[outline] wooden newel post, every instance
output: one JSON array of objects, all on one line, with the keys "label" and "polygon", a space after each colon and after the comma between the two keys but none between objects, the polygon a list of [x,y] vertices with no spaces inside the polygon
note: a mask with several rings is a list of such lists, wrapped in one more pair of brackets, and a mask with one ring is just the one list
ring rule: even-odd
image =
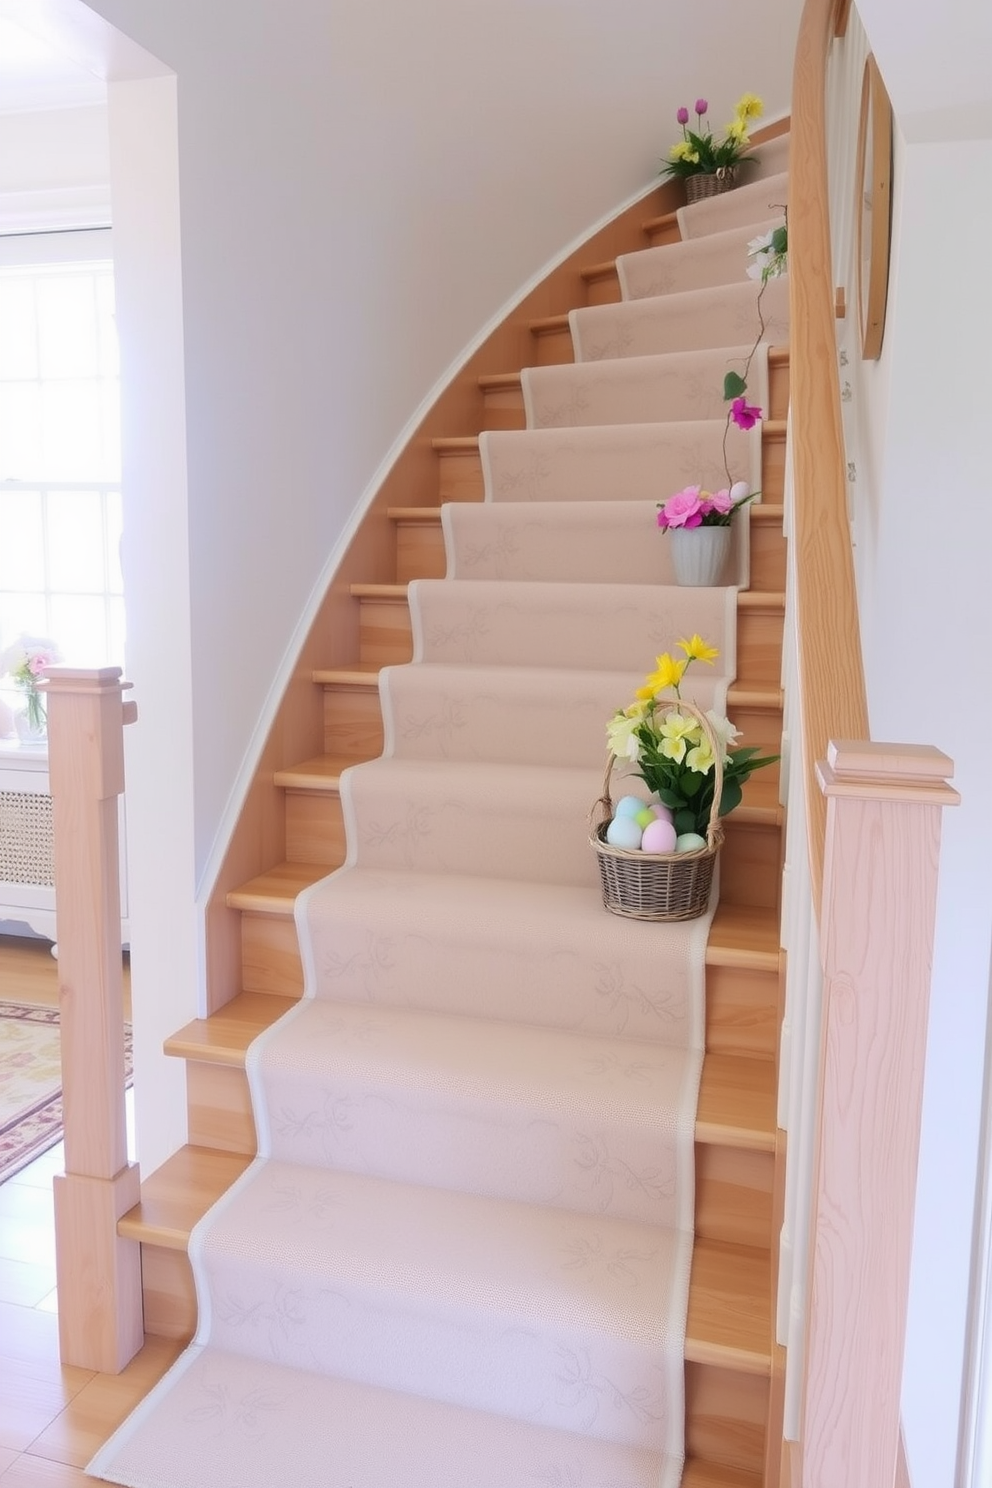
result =
[{"label": "wooden newel post", "polygon": [[832,742],[817,772],[827,800],[827,829],[820,925],[824,977],[819,1120],[813,1179],[809,1304],[800,1451],[802,1488],[894,1488],[900,1463],[900,1399],[916,1181],[942,808],[960,800],[945,778],[953,772],[952,761],[932,747]]},{"label": "wooden newel post", "polygon": [[143,1331],[139,1244],[117,1237],[117,1220],[139,1200],[139,1169],[127,1160],[118,822],[119,798],[124,789],[123,722],[134,715],[134,705],[123,703],[120,668],[85,671],[53,666],[45,683],[49,730],[49,776],[53,810],[66,1173],[54,1180],[60,1357],[64,1363],[110,1373],[119,1372],[143,1344]]}]

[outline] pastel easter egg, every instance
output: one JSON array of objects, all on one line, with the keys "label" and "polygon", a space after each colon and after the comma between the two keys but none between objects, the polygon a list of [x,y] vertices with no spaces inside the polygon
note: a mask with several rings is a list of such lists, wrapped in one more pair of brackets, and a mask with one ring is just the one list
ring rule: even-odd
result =
[{"label": "pastel easter egg", "polygon": [[641,845],[643,851],[653,853],[670,853],[675,849],[676,839],[675,829],[671,822],[660,819],[655,819],[644,830]]},{"label": "pastel easter egg", "polygon": [[634,850],[640,848],[642,835],[641,829],[632,817],[625,815],[617,815],[610,823],[606,832],[606,841],[611,845],[623,849]]},{"label": "pastel easter egg", "polygon": [[688,852],[702,849],[707,846],[706,839],[699,834],[690,832],[682,834],[676,839],[675,852]]},{"label": "pastel easter egg", "polygon": [[656,819],[652,810],[648,807],[644,807],[641,811],[637,812],[633,818],[642,829],[645,828]]},{"label": "pastel easter egg", "polygon": [[620,817],[635,818],[640,811],[645,808],[646,802],[638,797],[631,795],[622,797],[617,803],[614,812],[615,818]]},{"label": "pastel easter egg", "polygon": [[673,812],[670,808],[659,802],[656,801],[652,803],[650,808],[655,818],[661,820],[671,822],[673,821]]}]

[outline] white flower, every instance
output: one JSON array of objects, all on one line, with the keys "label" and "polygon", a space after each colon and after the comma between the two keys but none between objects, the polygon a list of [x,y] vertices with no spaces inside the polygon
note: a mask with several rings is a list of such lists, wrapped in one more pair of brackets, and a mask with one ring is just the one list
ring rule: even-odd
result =
[{"label": "white flower", "polygon": [[740,736],[739,730],[735,728],[727,718],[718,714],[713,710],[708,710],[706,716],[712,728],[717,741],[722,747],[724,758]]},{"label": "white flower", "polygon": [[608,747],[616,758],[634,762],[638,759],[640,743],[636,736],[636,729],[640,727],[644,720],[643,709],[639,706],[618,714],[607,724]]}]

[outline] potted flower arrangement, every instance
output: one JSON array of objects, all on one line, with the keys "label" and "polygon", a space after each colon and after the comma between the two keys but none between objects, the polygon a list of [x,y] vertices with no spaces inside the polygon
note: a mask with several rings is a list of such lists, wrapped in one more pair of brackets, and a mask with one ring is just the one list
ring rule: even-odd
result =
[{"label": "potted flower arrangement", "polygon": [[739,168],[752,162],[753,157],[747,154],[750,143],[748,128],[750,121],[759,117],[763,111],[762,100],[752,93],[745,93],[737,103],[733,119],[726,127],[722,138],[716,138],[703,121],[709,109],[706,98],[697,99],[694,106],[696,117],[696,129],[689,129],[689,110],[684,105],[677,110],[676,118],[682,129],[682,137],[671,149],[661,173],[685,181],[688,202],[731,189],[737,184]]},{"label": "potted flower arrangement", "polygon": [[38,684],[46,669],[60,659],[57,646],[51,639],[22,635],[0,655],[0,674],[10,676],[19,690],[24,694],[25,704],[23,716],[27,735],[39,738],[44,737],[47,725],[47,716],[43,698],[39,690]]},{"label": "potted flower arrangement", "polygon": [[[708,906],[713,871],[723,836],[721,820],[741,804],[743,784],[755,770],[775,763],[779,756],[762,756],[758,747],[736,747],[738,732],[727,718],[711,710],[704,713],[681,697],[681,682],[692,662],[712,663],[720,652],[696,634],[677,643],[684,656],[677,659],[667,652],[656,658],[656,666],[629,706],[617,712],[607,725],[608,761],[604,792],[596,807],[600,817],[592,841],[598,855],[605,906],[615,913],[637,918],[668,920],[698,917]],[[609,784],[617,760],[633,766],[652,794],[649,802],[633,796],[622,797],[614,810]]]},{"label": "potted flower arrangement", "polygon": [[725,375],[723,394],[729,405],[723,437],[723,457],[728,486],[712,494],[698,485],[688,486],[658,505],[657,526],[671,536],[673,565],[679,585],[709,586],[719,582],[730,550],[732,521],[737,511],[761,494],[751,490],[747,482],[732,482],[727,451],[727,436],[732,422],[747,432],[764,416],[760,406],[748,404],[746,394],[751,363],[764,334],[765,324],[762,308],[763,293],[769,280],[788,271],[788,237],[787,222],[748,243],[748,255],[754,260],[746,269],[749,277],[761,280],[757,297],[758,333],[741,373],[731,370]]}]

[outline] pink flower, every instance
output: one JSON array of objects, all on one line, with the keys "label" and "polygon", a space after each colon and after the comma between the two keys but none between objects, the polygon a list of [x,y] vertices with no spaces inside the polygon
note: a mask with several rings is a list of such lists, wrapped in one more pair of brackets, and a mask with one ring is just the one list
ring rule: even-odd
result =
[{"label": "pink flower", "polygon": [[33,676],[38,676],[43,673],[54,660],[54,656],[47,652],[39,652],[30,656],[27,663],[28,669]]},{"label": "pink flower", "polygon": [[687,487],[669,498],[664,504],[659,513],[658,523],[666,527],[683,527],[692,528],[701,525],[703,512],[700,496],[700,485]]},{"label": "pink flower", "polygon": [[689,118],[689,114],[688,110],[684,105],[678,109],[676,117],[679,124],[683,126],[687,125]]},{"label": "pink flower", "polygon": [[708,101],[702,97],[696,100],[694,107],[696,114],[701,117],[707,113],[708,109]]},{"label": "pink flower", "polygon": [[711,501],[711,509],[722,515],[724,515],[732,511],[734,502],[731,499],[731,494],[729,490],[723,489],[713,494]]},{"label": "pink flower", "polygon": [[739,395],[731,404],[730,417],[739,428],[746,431],[751,429],[762,416],[761,407],[748,405],[744,397]]}]

